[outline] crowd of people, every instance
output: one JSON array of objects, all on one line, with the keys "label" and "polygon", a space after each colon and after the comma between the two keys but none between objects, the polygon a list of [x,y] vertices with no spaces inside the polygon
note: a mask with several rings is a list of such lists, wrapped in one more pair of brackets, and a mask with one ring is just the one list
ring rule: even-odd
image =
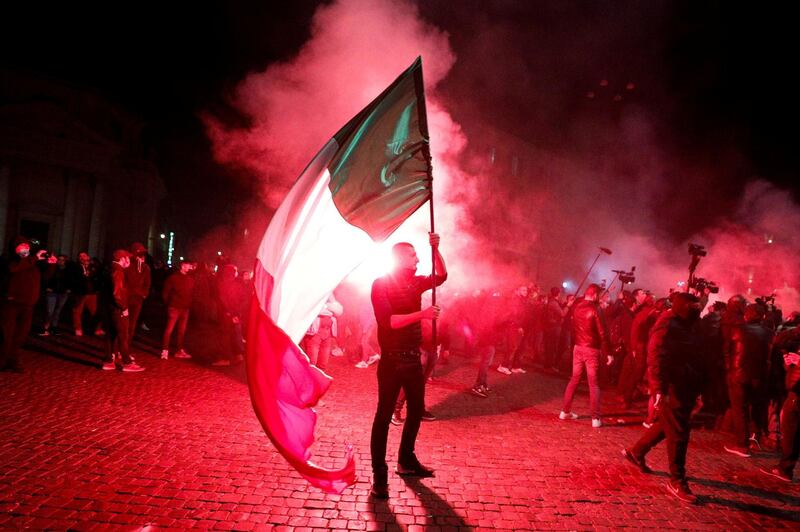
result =
[{"label": "crowd of people", "polygon": [[[781,462],[764,473],[791,481],[800,450],[797,430],[800,419],[800,314],[785,317],[769,298],[746,299],[742,294],[708,305],[709,291],[671,292],[660,297],[643,288],[610,290],[592,283],[579,297],[554,287],[546,291],[531,283],[507,292],[476,290],[470,294],[440,293],[444,309],[437,321],[435,341],[431,319],[419,319],[421,369],[424,383],[431,379],[436,366],[447,363],[452,352],[474,360],[477,375],[469,393],[481,399],[491,395],[490,382],[535,370],[569,377],[558,420],[566,422],[581,418],[572,411],[573,398],[585,372],[588,381],[591,428],[603,427],[600,394],[612,390],[619,409],[630,412],[645,411],[643,437],[624,449],[622,455],[644,472],[650,472],[644,458],[652,447],[666,438],[670,465],[669,491],[683,500],[694,500],[686,480],[685,463],[692,419],[730,434],[724,450],[743,459],[761,449],[781,451]],[[35,249],[30,242],[20,237],[0,262],[2,345],[0,370],[22,372],[18,352],[30,332],[43,336],[68,333],[105,337],[106,352],[102,369],[136,373],[145,369],[131,352],[131,342],[140,329],[150,329],[140,321],[142,307],[155,300],[164,306],[160,358],[189,359],[184,340],[189,319],[213,324],[221,347],[213,365],[226,366],[243,362],[247,309],[253,292],[252,277],[222,257],[215,265],[182,261],[171,271],[151,259],[141,242],[113,252],[109,265],[80,252],[76,260]],[[382,359],[376,311],[364,296],[341,287],[328,300],[300,343],[312,364],[325,371],[331,356],[343,356],[358,369],[366,369]],[[385,400],[380,413],[381,423],[404,424],[403,409],[407,399],[401,388],[390,412]],[[437,417],[425,407],[415,403],[416,417],[432,422]],[[32,325],[38,304],[42,322]],[[68,311],[69,324],[62,324],[63,311]]]},{"label": "crowd of people", "polygon": [[[454,348],[454,334],[462,336],[462,348],[471,350],[477,363],[477,378],[470,392],[481,399],[490,395],[490,367],[505,377],[532,369],[569,376],[558,420],[571,421],[581,417],[572,411],[573,396],[585,372],[588,380],[591,427],[602,428],[600,390],[614,390],[615,407],[632,413],[636,401],[647,402],[646,416],[641,422],[646,430],[640,440],[623,450],[623,455],[644,472],[650,472],[644,457],[653,446],[666,438],[670,465],[669,491],[682,500],[695,500],[686,480],[685,465],[691,422],[700,420],[710,427],[730,434],[723,450],[744,459],[761,450],[779,450],[782,457],[778,465],[762,472],[789,482],[800,453],[798,433],[800,381],[800,314],[796,312],[786,318],[769,297],[749,301],[741,294],[709,305],[709,290],[670,293],[661,298],[644,289],[610,291],[593,283],[578,298],[556,287],[544,292],[535,285],[522,286],[508,293],[477,291],[469,296],[451,298],[443,313],[441,353]],[[497,352],[504,356],[495,362]]]},{"label": "crowd of people", "polygon": [[[181,260],[175,269],[169,269],[162,262],[153,261],[143,244],[135,242],[127,249],[115,249],[108,264],[82,251],[74,261],[64,254],[51,254],[45,249],[35,249],[36,243],[21,237],[14,240],[10,252],[0,257],[0,318],[2,324],[2,352],[0,356],[0,371],[23,372],[18,353],[30,333],[45,337],[67,333],[81,338],[86,334],[105,338],[105,357],[101,366],[103,370],[120,370],[126,373],[140,372],[146,369],[131,352],[131,343],[139,330],[151,330],[141,319],[142,308],[148,303],[164,306],[160,358],[191,359],[184,343],[190,313],[196,312],[195,319],[212,325],[220,342],[219,355],[211,364],[225,366],[244,362],[243,324],[253,288],[249,271],[239,276],[237,267],[222,257],[214,265]],[[68,325],[62,317],[65,311],[69,313]],[[34,324],[34,316],[40,316],[42,322]]]}]

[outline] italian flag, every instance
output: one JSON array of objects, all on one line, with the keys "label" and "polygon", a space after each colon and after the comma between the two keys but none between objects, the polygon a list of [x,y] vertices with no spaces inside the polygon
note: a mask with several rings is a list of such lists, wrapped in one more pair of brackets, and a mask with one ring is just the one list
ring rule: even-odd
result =
[{"label": "italian flag", "polygon": [[355,482],[355,465],[352,448],[348,444],[345,464],[339,469],[327,469],[313,463],[310,448],[314,440],[316,412],[312,409],[331,384],[332,379],[310,363],[298,344],[336,286],[374,250],[376,242],[384,240],[431,197],[432,177],[421,61],[418,57],[414,64],[330,139],[302,173],[273,217],[259,247],[255,269],[255,291],[248,331],[247,354],[247,375],[252,404],[264,430],[276,448],[309,483],[329,493],[340,493]]}]

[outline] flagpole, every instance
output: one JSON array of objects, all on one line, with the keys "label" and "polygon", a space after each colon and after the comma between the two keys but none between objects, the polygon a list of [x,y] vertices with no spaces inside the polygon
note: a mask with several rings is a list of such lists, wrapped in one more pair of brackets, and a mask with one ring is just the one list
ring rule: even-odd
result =
[{"label": "flagpole", "polygon": [[[436,306],[436,274],[435,270],[436,256],[436,249],[431,245],[432,269],[432,273],[431,277],[432,281],[432,295],[431,304]],[[432,319],[432,337],[433,353],[429,356],[434,356],[438,354],[437,337],[437,319]],[[433,189],[431,182],[431,193],[429,202],[430,210],[430,232],[435,234],[434,212]]]}]

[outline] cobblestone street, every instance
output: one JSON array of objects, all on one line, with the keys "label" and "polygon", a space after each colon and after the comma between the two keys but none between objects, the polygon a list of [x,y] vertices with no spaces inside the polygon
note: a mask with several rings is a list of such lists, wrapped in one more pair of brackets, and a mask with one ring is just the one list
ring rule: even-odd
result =
[{"label": "cobblestone street", "polygon": [[[663,443],[647,459],[655,474],[643,475],[622,458],[620,450],[634,441],[642,429],[638,415],[619,416],[609,399],[604,406],[606,427],[593,430],[586,414],[577,421],[557,420],[565,380],[537,373],[507,376],[491,371],[492,396],[485,400],[467,393],[476,373],[473,361],[457,357],[437,370],[436,381],[428,387],[427,404],[439,420],[422,425],[417,448],[421,460],[436,469],[436,478],[410,482],[391,474],[389,501],[370,500],[369,430],[376,400],[375,366],[359,370],[344,358],[333,358],[329,370],[335,380],[319,412],[314,460],[326,466],[341,466],[347,442],[355,447],[359,482],[340,496],[327,495],[307,485],[274,450],[252,411],[242,368],[213,368],[200,356],[188,361],[158,360],[155,344],[136,345],[137,360],[148,369],[140,375],[98,370],[92,344],[66,335],[44,340],[34,339],[23,354],[24,374],[0,373],[0,526],[14,529],[201,528],[211,529],[492,530],[629,528],[692,529],[797,529],[800,525],[800,488],[759,473],[759,467],[773,465],[777,455],[765,452],[748,459],[737,458],[722,450],[724,435],[704,430],[693,430],[688,462],[690,482],[702,503],[691,507],[666,493],[667,465]],[[390,428],[390,465],[399,442],[400,427]],[[575,412],[585,414],[589,402],[584,389],[576,400]],[[67,360],[46,353],[68,352]]]}]

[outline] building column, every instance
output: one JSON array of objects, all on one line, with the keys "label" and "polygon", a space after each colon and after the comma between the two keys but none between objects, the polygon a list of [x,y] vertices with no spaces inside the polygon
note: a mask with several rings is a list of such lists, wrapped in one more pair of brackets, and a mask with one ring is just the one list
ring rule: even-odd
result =
[{"label": "building column", "polygon": [[8,236],[6,231],[8,222],[9,207],[10,181],[10,168],[7,164],[0,167],[0,254],[5,253],[6,239]]},{"label": "building column", "polygon": [[104,235],[103,223],[104,217],[103,207],[104,205],[105,184],[98,180],[95,181],[94,194],[90,222],[90,227],[88,248],[88,252],[91,257],[97,257],[102,250]]},{"label": "building column", "polygon": [[60,247],[60,253],[64,253],[71,257],[78,255],[73,248],[75,243],[77,206],[77,180],[72,176],[66,176],[66,191],[64,203],[64,211]]}]

